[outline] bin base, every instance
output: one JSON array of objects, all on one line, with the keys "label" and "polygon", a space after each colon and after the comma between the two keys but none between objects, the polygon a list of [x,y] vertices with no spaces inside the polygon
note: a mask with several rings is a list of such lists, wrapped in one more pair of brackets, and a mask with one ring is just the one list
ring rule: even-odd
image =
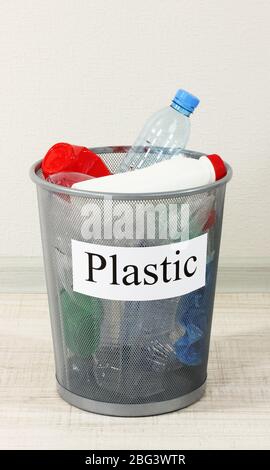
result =
[{"label": "bin base", "polygon": [[65,401],[78,408],[95,413],[104,415],[124,417],[136,417],[156,415],[167,413],[186,407],[199,400],[204,393],[206,385],[206,380],[200,387],[189,393],[180,397],[171,400],[165,401],[141,404],[126,404],[108,403],[92,400],[75,394],[66,389],[57,382],[57,390],[59,394]]}]

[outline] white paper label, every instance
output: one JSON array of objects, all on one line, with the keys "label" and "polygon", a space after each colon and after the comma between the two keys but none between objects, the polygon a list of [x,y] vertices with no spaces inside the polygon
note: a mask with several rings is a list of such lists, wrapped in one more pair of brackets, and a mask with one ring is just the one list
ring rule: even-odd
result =
[{"label": "white paper label", "polygon": [[207,242],[207,233],[186,241],[165,245],[150,247],[128,247],[108,246],[72,240],[73,289],[77,292],[91,296],[114,300],[153,300],[177,297],[193,291],[205,285]]}]

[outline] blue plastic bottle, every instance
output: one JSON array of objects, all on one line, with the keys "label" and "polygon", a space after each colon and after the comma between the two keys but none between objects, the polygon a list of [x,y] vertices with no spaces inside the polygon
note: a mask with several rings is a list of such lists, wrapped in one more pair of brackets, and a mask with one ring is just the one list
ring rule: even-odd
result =
[{"label": "blue plastic bottle", "polygon": [[175,342],[174,347],[176,355],[181,363],[188,366],[196,366],[201,364],[206,358],[208,348],[207,341],[207,333],[209,330],[209,323],[211,320],[211,312],[214,296],[213,282],[215,282],[214,275],[214,261],[210,261],[207,265],[206,272],[206,282],[205,286],[182,297],[179,302],[177,310],[176,321],[185,333]]},{"label": "blue plastic bottle", "polygon": [[170,106],[167,107],[157,112],[149,118],[134,144],[126,156],[122,161],[117,172],[124,172],[145,167],[161,161],[169,159],[178,154],[185,148],[190,134],[190,123],[189,116],[199,104],[199,98],[180,88],[177,92]]}]

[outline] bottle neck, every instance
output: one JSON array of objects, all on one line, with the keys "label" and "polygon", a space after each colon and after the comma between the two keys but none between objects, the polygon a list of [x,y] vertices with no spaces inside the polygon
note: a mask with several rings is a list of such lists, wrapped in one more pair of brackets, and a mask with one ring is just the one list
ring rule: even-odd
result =
[{"label": "bottle neck", "polygon": [[190,116],[191,112],[190,112],[174,102],[173,100],[170,106],[177,111],[184,115],[188,117]]}]

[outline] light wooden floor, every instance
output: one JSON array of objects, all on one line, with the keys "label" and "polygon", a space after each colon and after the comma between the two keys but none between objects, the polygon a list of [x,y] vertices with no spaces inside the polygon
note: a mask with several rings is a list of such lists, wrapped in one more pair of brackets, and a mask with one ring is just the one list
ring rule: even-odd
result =
[{"label": "light wooden floor", "polygon": [[71,449],[209,449],[231,449],[270,448],[270,293],[252,293],[219,293],[216,298],[206,394],[201,401],[184,410],[165,415],[146,418],[114,418],[91,414],[72,407],[59,398],[55,389],[53,357],[46,294],[0,293],[0,449],[40,449],[44,448]]}]

